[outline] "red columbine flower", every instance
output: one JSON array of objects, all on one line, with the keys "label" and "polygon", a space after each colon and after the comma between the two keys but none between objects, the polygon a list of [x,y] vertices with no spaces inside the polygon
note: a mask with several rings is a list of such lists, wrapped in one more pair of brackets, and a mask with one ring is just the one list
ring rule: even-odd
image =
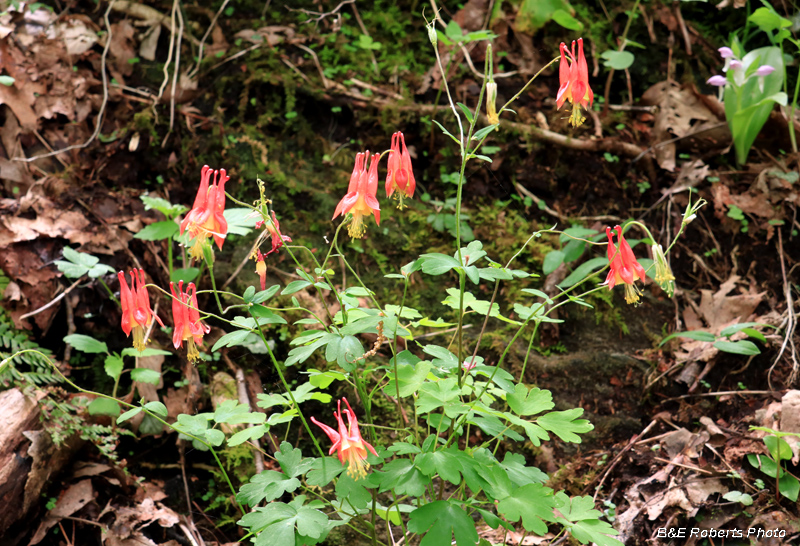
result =
[{"label": "red columbine flower", "polygon": [[266,289],[266,274],[267,268],[264,260],[265,256],[261,252],[260,250],[257,250],[256,267],[256,271],[259,276],[262,291]]},{"label": "red columbine flower", "polygon": [[[203,255],[203,244],[211,234],[219,249],[221,249],[227,233],[227,223],[223,215],[225,206],[225,182],[229,179],[225,169],[215,170],[206,165],[201,170],[201,183],[192,209],[180,225],[181,236],[188,227],[190,236],[196,240],[189,252],[193,259],[201,259]],[[212,173],[215,178],[215,183],[209,187],[209,183]]]},{"label": "red columbine flower", "polygon": [[[357,419],[347,400],[343,398],[347,408],[343,412],[341,408],[341,399],[338,403],[338,412],[333,412],[338,422],[338,432],[330,427],[319,422],[312,416],[311,420],[325,432],[333,443],[328,455],[338,450],[338,458],[343,465],[347,459],[348,465],[348,474],[356,480],[365,476],[370,464],[366,463],[367,449],[376,456],[378,455],[372,446],[364,440],[361,436]],[[342,417],[342,413],[347,414],[348,424],[346,429]]]},{"label": "red columbine flower", "polygon": [[380,208],[376,197],[378,180],[378,162],[381,154],[373,154],[368,171],[366,167],[366,159],[370,157],[368,152],[357,154],[354,170],[351,175],[348,192],[337,205],[332,219],[339,215],[353,214],[353,220],[347,230],[352,238],[362,238],[366,228],[363,222],[364,217],[373,214],[378,225],[380,221]]},{"label": "red columbine flower", "polygon": [[409,198],[413,197],[415,189],[415,179],[413,173],[410,156],[406,147],[403,133],[399,131],[393,134],[391,142],[391,148],[388,159],[387,172],[387,176],[385,186],[387,197],[391,197],[395,190],[399,190],[395,198],[398,199],[398,208],[402,209],[404,196]]},{"label": "red columbine flower", "polygon": [[255,228],[259,228],[261,223],[265,226],[266,230],[270,233],[272,249],[263,256],[267,256],[279,250],[283,246],[284,242],[292,242],[292,239],[288,236],[283,235],[280,230],[280,226],[275,214],[274,209],[271,213],[272,217],[272,222],[266,221],[258,221]]},{"label": "red columbine flower", "polygon": [[[561,58],[559,68],[559,77],[560,85],[557,96],[557,108],[560,109],[565,100],[569,100],[573,106],[570,123],[576,127],[582,124],[586,119],[581,113],[579,105],[586,109],[592,106],[593,100],[593,94],[588,81],[588,66],[584,54],[582,37],[577,40],[578,51],[576,56],[575,49],[576,41],[572,42],[571,53],[564,42],[560,44]],[[571,60],[568,64],[567,57]]]},{"label": "red columbine flower", "polygon": [[183,281],[179,281],[178,292],[175,291],[174,283],[170,281],[170,289],[173,295],[172,304],[172,309],[174,325],[173,344],[176,349],[181,347],[183,339],[187,341],[187,357],[190,362],[199,358],[199,352],[195,344],[202,344],[203,334],[210,332],[210,327],[200,321],[195,283],[189,283],[185,292],[183,290]]},{"label": "red columbine flower", "polygon": [[120,295],[122,312],[121,326],[127,337],[133,331],[134,337],[133,346],[140,352],[145,349],[146,341],[144,337],[144,330],[150,326],[153,316],[160,325],[164,326],[159,317],[155,315],[150,307],[149,295],[147,291],[143,269],[134,269],[130,272],[132,291],[128,286],[123,271],[118,272],[118,277],[120,284]]},{"label": "red columbine flower", "polygon": [[610,270],[604,283],[611,289],[622,282],[625,286],[625,301],[630,304],[638,301],[640,291],[635,287],[634,282],[645,278],[645,270],[638,262],[630,246],[623,237],[621,226],[617,225],[614,229],[617,235],[619,248],[614,247],[612,231],[610,227],[605,228],[608,238],[608,256],[610,263]]}]

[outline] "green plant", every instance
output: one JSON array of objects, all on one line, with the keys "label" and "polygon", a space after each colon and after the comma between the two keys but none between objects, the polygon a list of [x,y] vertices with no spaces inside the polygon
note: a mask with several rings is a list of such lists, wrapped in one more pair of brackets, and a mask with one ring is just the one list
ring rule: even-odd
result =
[{"label": "green plant", "polygon": [[768,456],[757,454],[748,454],[747,459],[750,464],[775,480],[776,490],[776,496],[779,494],[791,500],[796,502],[800,493],[800,480],[783,467],[782,461],[790,460],[793,455],[790,445],[782,438],[789,436],[800,436],[796,433],[781,432],[765,427],[751,427],[751,430],[758,430],[770,433],[762,439],[768,451]]},{"label": "green plant", "polygon": [[[0,306],[0,361],[0,388],[5,387],[13,383],[26,383],[34,385],[46,385],[60,382],[59,376],[53,373],[47,359],[52,357],[48,352],[30,339],[29,334],[25,331],[16,329],[12,320],[4,309]],[[24,365],[28,369],[19,370],[20,365]],[[0,272],[0,281],[4,276]]]},{"label": "green plant", "polygon": [[732,325],[725,328],[717,335],[707,331],[697,330],[673,333],[664,338],[658,345],[661,346],[671,339],[678,337],[685,338],[712,343],[714,347],[723,352],[734,354],[750,356],[757,355],[761,352],[757,345],[747,339],[731,340],[732,336],[740,332],[745,333],[748,337],[765,343],[766,339],[762,333],[754,328],[758,327],[777,328],[767,324],[752,322],[748,322]]}]

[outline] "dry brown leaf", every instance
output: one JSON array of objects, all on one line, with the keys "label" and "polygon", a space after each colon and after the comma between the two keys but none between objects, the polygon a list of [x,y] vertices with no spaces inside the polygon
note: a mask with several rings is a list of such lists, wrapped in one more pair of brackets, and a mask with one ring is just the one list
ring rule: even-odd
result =
[{"label": "dry brown leaf", "polygon": [[[800,433],[800,390],[789,390],[782,398],[782,402],[780,428],[781,432],[793,432]],[[792,462],[796,465],[800,460],[800,437],[796,436],[787,436],[783,439],[788,443],[791,448],[793,453]]]},{"label": "dry brown leaf", "polygon": [[642,97],[642,104],[653,105],[660,107],[655,116],[651,145],[658,145],[655,149],[656,160],[661,168],[670,171],[674,171],[676,164],[676,143],[668,141],[676,137],[684,137],[702,129],[705,122],[717,122],[716,116],[690,88],[679,86],[676,82],[666,81],[654,85],[645,92]]},{"label": "dry brown leaf", "polygon": [[90,479],[86,479],[74,484],[65,490],[60,496],[55,507],[51,510],[40,524],[29,545],[33,545],[37,544],[43,540],[48,530],[57,524],[62,518],[71,516],[94,499],[94,490]]}]

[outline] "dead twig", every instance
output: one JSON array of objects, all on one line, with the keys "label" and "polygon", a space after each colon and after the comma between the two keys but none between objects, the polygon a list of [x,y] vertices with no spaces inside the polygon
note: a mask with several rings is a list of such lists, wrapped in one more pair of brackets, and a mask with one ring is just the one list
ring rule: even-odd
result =
[{"label": "dead twig", "polygon": [[219,17],[226,7],[230,0],[224,0],[221,6],[212,19],[205,33],[200,41],[197,63],[193,69],[187,73],[187,76],[191,77],[198,73],[203,57],[203,51],[206,40],[216,25],[217,21]]},{"label": "dead twig", "polygon": [[286,7],[286,9],[290,11],[304,13],[310,15],[315,15],[318,17],[313,17],[303,22],[302,24],[307,24],[314,21],[316,25],[325,18],[338,13],[339,10],[346,5],[353,4],[356,0],[344,0],[332,10],[327,12],[317,12],[300,8],[294,8]]},{"label": "dead twig", "polygon": [[768,372],[768,385],[772,388],[771,378],[774,368],[777,366],[788,345],[790,349],[790,357],[792,361],[792,370],[788,381],[790,386],[796,382],[800,368],[800,363],[798,360],[797,351],[794,340],[794,333],[797,327],[797,316],[794,309],[794,304],[791,292],[792,288],[787,276],[783,246],[782,235],[782,231],[779,227],[778,231],[778,247],[784,291],[784,295],[787,305],[785,324],[785,336],[780,350]]},{"label": "dead twig", "polygon": [[46,304],[39,308],[35,310],[20,316],[20,321],[40,313],[56,304],[78,285],[84,277],[82,277],[77,280],[69,287],[65,291],[61,293],[52,300]]},{"label": "dead twig", "polygon": [[[595,501],[605,481],[610,474],[619,463],[621,460],[623,455],[631,449],[641,437],[645,435],[654,427],[658,420],[654,418],[641,433],[632,437],[627,444],[614,458],[609,466],[603,474],[596,488],[593,498]],[[595,480],[592,480],[584,489],[584,493],[588,493]]]}]

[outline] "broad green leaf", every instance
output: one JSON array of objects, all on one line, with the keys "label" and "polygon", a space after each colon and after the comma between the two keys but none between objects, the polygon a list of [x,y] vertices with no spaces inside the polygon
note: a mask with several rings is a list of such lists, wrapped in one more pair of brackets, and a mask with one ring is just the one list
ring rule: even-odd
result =
[{"label": "broad green leaf", "polygon": [[783,439],[773,435],[768,435],[763,440],[773,459],[777,461],[782,460],[787,460],[791,459],[793,455],[792,450],[788,443]]},{"label": "broad green leaf", "polygon": [[659,344],[660,347],[668,341],[676,337],[686,338],[698,341],[713,342],[716,340],[716,336],[709,332],[697,330],[697,331],[676,332],[664,338]]},{"label": "broad green leaf", "polygon": [[632,66],[635,59],[634,55],[627,51],[607,50],[600,55],[604,60],[604,65],[608,68],[616,70],[624,70]]},{"label": "broad green leaf", "polygon": [[275,453],[275,458],[278,462],[286,475],[292,477],[300,476],[309,470],[312,466],[314,459],[303,458],[300,448],[294,448],[287,442],[282,442],[280,446],[280,451]]},{"label": "broad green leaf", "polygon": [[446,255],[437,253],[431,254],[424,254],[420,256],[421,268],[424,273],[436,276],[441,275],[455,268],[461,267],[459,263],[456,259]]},{"label": "broad green leaf", "polygon": [[430,412],[438,408],[443,406],[449,402],[457,399],[459,395],[459,390],[457,384],[457,379],[453,377],[438,381],[425,383],[420,387],[419,396],[416,401],[417,411],[422,414]]},{"label": "broad green leaf", "polygon": [[558,9],[552,14],[553,21],[565,28],[575,31],[581,31],[585,25],[576,19],[568,12],[562,9]]},{"label": "broad green leaf", "polygon": [[105,398],[96,398],[88,405],[87,409],[90,415],[105,415],[116,416],[120,415],[121,411],[120,405],[116,401]]},{"label": "broad green leaf", "polygon": [[607,257],[597,257],[588,260],[579,266],[558,285],[561,288],[568,288],[582,281],[591,274],[609,264]]},{"label": "broad green leaf", "polygon": [[729,337],[736,333],[740,331],[751,329],[756,326],[760,326],[764,327],[775,328],[774,326],[762,323],[754,322],[746,322],[733,325],[725,328],[720,332],[720,336]]},{"label": "broad green leaf", "polygon": [[575,443],[581,443],[581,438],[576,434],[589,432],[595,428],[586,419],[576,419],[584,412],[583,408],[574,408],[569,410],[552,412],[542,415],[536,419],[537,424],[543,428],[554,433],[563,441]]},{"label": "broad green leaf", "polygon": [[145,404],[144,408],[151,412],[156,414],[163,418],[168,418],[168,410],[165,405],[161,402],[157,401],[152,401],[146,404]]},{"label": "broad green leaf", "polygon": [[78,350],[83,352],[92,354],[101,353],[108,353],[109,351],[105,342],[102,342],[90,336],[79,334],[72,334],[64,337],[63,341]]},{"label": "broad green leaf", "polygon": [[123,359],[115,354],[107,356],[104,362],[104,368],[105,372],[108,376],[116,381],[120,376],[122,372],[123,368]]},{"label": "broad green leaf", "polygon": [[149,241],[156,241],[170,239],[174,234],[178,232],[179,228],[178,224],[171,220],[156,222],[145,227],[133,236],[134,238]]},{"label": "broad green leaf", "polygon": [[281,295],[290,295],[300,291],[312,285],[312,283],[308,281],[302,280],[297,280],[291,282],[282,290]]},{"label": "broad green leaf", "polygon": [[730,491],[723,495],[723,499],[733,502],[738,502],[745,506],[749,506],[753,504],[753,499],[751,495],[737,491]]},{"label": "broad green leaf", "polygon": [[434,366],[440,367],[446,369],[458,368],[459,364],[458,357],[446,348],[436,345],[429,344],[422,347],[422,351],[434,357],[432,362]]},{"label": "broad green leaf", "polygon": [[471,124],[473,120],[473,115],[469,108],[464,104],[458,101],[457,105],[465,115],[467,119],[467,121]]},{"label": "broad green leaf", "polygon": [[549,275],[563,263],[565,258],[565,253],[560,250],[554,250],[546,253],[542,266],[544,275]]},{"label": "broad green leaf", "polygon": [[155,385],[159,384],[161,380],[161,374],[157,371],[146,368],[138,368],[131,370],[131,378],[133,381]]},{"label": "broad green leaf", "polygon": [[397,378],[394,377],[392,368],[390,366],[390,375],[391,379],[383,390],[387,396],[396,397],[399,384],[399,391],[400,397],[407,397],[412,395],[420,389],[432,367],[431,363],[426,361],[418,361],[416,365],[404,364],[398,364],[397,369]]},{"label": "broad green leaf", "polygon": [[169,356],[173,354],[172,352],[153,348],[147,347],[142,351],[140,352],[136,349],[132,347],[127,347],[121,351],[122,356],[133,356],[143,358],[141,357],[158,356]]},{"label": "broad green leaf", "polygon": [[252,477],[250,482],[241,487],[237,496],[237,500],[252,507],[264,501],[271,501],[277,499],[286,492],[294,492],[301,484],[297,478],[287,476],[281,472],[270,470],[266,470]]},{"label": "broad green leaf", "polygon": [[[137,407],[129,410],[119,416],[116,421],[117,424],[120,424],[130,419],[142,411],[142,407]],[[117,406],[118,410],[119,408],[118,404]]]},{"label": "broad green leaf", "polygon": [[145,210],[149,210],[153,209],[157,210],[169,218],[174,218],[187,211],[187,207],[181,204],[173,204],[165,199],[148,195],[140,195],[139,197],[145,206]]},{"label": "broad green leaf", "polygon": [[174,269],[170,279],[173,282],[178,283],[181,281],[188,283],[194,281],[200,273],[200,269],[195,267],[188,267],[190,268]]},{"label": "broad green leaf", "polygon": [[432,452],[420,453],[415,457],[415,464],[425,475],[430,476],[437,474],[443,479],[457,486],[461,484],[461,466],[454,452],[459,450],[453,446],[446,449],[441,449]]},{"label": "broad green leaf", "polygon": [[522,486],[531,483],[544,483],[549,479],[548,475],[536,467],[530,467],[526,466],[524,455],[517,453],[507,452],[503,461],[500,465],[506,472],[511,482],[517,486]]},{"label": "broad green leaf", "polygon": [[778,486],[782,495],[796,503],[798,499],[798,494],[800,494],[800,483],[797,478],[787,472],[778,480]]},{"label": "broad green leaf", "polygon": [[355,336],[348,335],[341,337],[337,336],[331,339],[326,348],[326,360],[329,362],[337,362],[342,369],[347,372],[351,372],[356,368],[356,364],[359,358],[365,353],[362,344]]},{"label": "broad green leaf", "polygon": [[373,472],[369,477],[370,482],[380,486],[379,492],[383,492],[392,489],[398,495],[409,495],[415,497],[422,495],[429,480],[413,462],[407,459],[395,459],[384,465],[380,472]]},{"label": "broad green leaf", "polygon": [[451,544],[453,537],[457,546],[474,546],[478,541],[478,534],[475,527],[475,523],[469,515],[455,502],[441,500],[426,504],[411,513],[408,525],[409,530],[418,534],[426,533],[419,546],[438,546]]},{"label": "broad green leaf", "polygon": [[515,393],[506,395],[506,400],[512,410],[521,416],[530,415],[551,410],[554,406],[552,399],[552,393],[547,390],[543,390],[534,387],[529,390],[525,385],[517,384],[515,388]]},{"label": "broad green leaf", "polygon": [[372,500],[372,495],[364,486],[367,482],[364,480],[354,480],[349,474],[345,473],[340,476],[336,484],[335,491],[338,498],[343,500],[346,499],[351,505],[357,509],[365,509]]},{"label": "broad green leaf", "polygon": [[755,344],[746,340],[730,341],[718,340],[712,345],[716,348],[723,352],[744,355],[757,355],[761,352]]},{"label": "broad green leaf", "polygon": [[514,489],[511,495],[501,500],[497,505],[497,511],[513,523],[521,520],[525,529],[541,536],[547,533],[547,526],[545,522],[550,522],[554,521],[553,509],[555,505],[552,489],[544,487],[540,484],[528,484],[521,487]]},{"label": "broad green leaf", "polygon": [[250,427],[240,431],[229,437],[227,443],[229,447],[234,447],[246,442],[262,438],[268,430],[268,426],[260,425],[258,426]]},{"label": "broad green leaf", "polygon": [[254,229],[255,225],[259,218],[253,214],[253,210],[246,208],[226,208],[224,211],[224,217],[227,223],[227,231],[228,235],[247,235]]},{"label": "broad green leaf", "polygon": [[232,425],[243,424],[263,424],[266,420],[266,414],[259,412],[252,412],[247,404],[239,404],[237,400],[224,400],[216,409],[213,415],[213,420],[217,423],[224,423]]},{"label": "broad green leaf", "polygon": [[225,347],[231,347],[244,344],[243,343],[250,333],[250,330],[239,329],[241,330],[235,330],[224,335],[219,338],[212,348],[212,352],[215,352],[219,349]]},{"label": "broad green leaf", "polygon": [[306,476],[306,480],[309,485],[320,487],[324,487],[332,481],[336,477],[344,471],[345,467],[337,458],[331,457],[325,457],[323,458],[316,458],[313,462],[311,469]]}]

